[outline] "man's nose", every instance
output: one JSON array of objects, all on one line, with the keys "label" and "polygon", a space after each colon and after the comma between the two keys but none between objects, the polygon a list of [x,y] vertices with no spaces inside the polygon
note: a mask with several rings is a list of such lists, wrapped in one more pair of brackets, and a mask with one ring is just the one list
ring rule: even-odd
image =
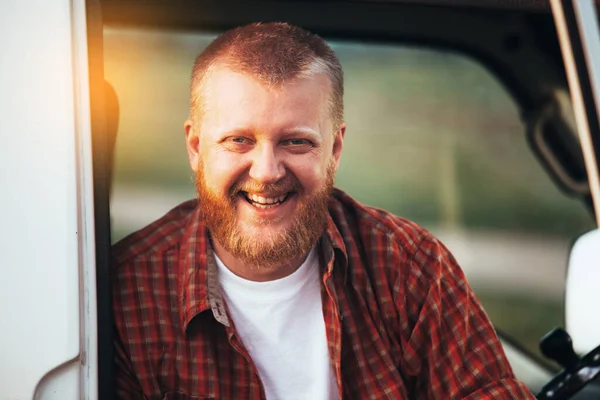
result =
[{"label": "man's nose", "polygon": [[254,156],[253,154],[252,165],[249,174],[252,179],[258,182],[265,183],[275,183],[284,177],[285,173],[285,169],[282,160],[280,160],[276,152],[276,149],[271,145],[263,145],[256,149]]}]

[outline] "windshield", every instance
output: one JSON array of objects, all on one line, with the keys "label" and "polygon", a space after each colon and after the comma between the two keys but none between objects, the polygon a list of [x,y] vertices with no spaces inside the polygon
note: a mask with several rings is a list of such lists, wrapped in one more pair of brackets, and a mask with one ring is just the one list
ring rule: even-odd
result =
[{"label": "windshield", "polygon": [[[340,169],[336,178],[336,185],[366,204],[382,208],[421,224],[442,240],[455,255],[495,325],[533,353],[538,353],[538,339],[554,327],[563,325],[563,286],[569,246],[574,238],[593,227],[593,220],[580,202],[561,193],[535,158],[525,139],[525,128],[516,103],[491,72],[473,60],[457,53],[427,48],[354,42],[331,42],[346,72],[345,114],[348,125]],[[183,121],[187,118],[189,77],[194,58],[215,35],[210,34],[107,28],[105,32],[105,67],[107,80],[115,87],[121,107],[116,152],[111,210],[114,241],[156,219],[182,201],[195,196],[184,144]]]}]

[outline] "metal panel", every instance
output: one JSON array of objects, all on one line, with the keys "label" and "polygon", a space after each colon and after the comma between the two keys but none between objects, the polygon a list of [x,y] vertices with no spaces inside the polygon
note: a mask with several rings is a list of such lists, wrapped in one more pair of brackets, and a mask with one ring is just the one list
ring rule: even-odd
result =
[{"label": "metal panel", "polygon": [[87,69],[87,64],[80,59],[75,62],[78,46],[73,47],[72,0],[9,0],[0,3],[0,132],[2,139],[0,150],[0,186],[2,190],[0,205],[3,215],[0,225],[0,308],[0,385],[2,398],[32,398],[40,379],[37,396],[47,393],[48,388],[64,394],[63,398],[79,398],[81,330],[80,323],[80,268],[84,263],[83,240],[93,241],[93,236],[80,239],[86,224],[79,216],[80,202],[79,150],[86,144],[78,142],[77,135],[86,126],[85,115],[78,115],[75,105],[86,83],[73,84],[78,70]]},{"label": "metal panel", "polygon": [[77,359],[70,361],[54,370],[41,381],[36,390],[35,397],[36,400],[53,400],[76,399],[81,398],[80,381],[80,365]]}]

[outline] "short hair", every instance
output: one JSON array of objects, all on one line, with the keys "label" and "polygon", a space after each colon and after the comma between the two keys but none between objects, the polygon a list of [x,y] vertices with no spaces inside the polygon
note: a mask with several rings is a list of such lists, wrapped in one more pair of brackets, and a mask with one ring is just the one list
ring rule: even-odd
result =
[{"label": "short hair", "polygon": [[328,76],[331,88],[329,103],[329,110],[336,130],[343,121],[343,72],[339,60],[328,44],[319,36],[287,23],[274,22],[272,23],[254,23],[229,30],[213,40],[195,60],[192,73],[190,93],[190,117],[194,122],[202,107],[201,90],[212,70],[218,67],[225,67],[237,72],[247,74],[270,86],[279,86],[295,79],[323,73]]}]

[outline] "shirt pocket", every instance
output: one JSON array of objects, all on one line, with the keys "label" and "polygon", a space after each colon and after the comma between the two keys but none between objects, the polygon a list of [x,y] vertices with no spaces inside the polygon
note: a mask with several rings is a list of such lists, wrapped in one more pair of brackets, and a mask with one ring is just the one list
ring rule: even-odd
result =
[{"label": "shirt pocket", "polygon": [[206,396],[192,396],[180,391],[174,391],[170,392],[166,392],[162,400],[216,400],[212,397]]}]

